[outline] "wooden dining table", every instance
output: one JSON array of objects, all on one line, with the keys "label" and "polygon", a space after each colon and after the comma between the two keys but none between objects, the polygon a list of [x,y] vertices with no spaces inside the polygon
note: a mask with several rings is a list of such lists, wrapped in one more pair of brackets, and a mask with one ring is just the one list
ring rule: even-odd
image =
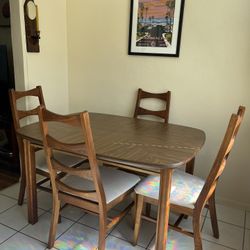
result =
[{"label": "wooden dining table", "polygon": [[[195,157],[202,147],[205,141],[205,134],[202,130],[195,128],[173,124],[167,124],[159,122],[106,114],[90,113],[90,118],[97,158],[99,160],[107,164],[114,165],[131,171],[160,176],[160,188],[155,249],[160,250],[166,249],[170,203],[171,180],[173,170],[189,163],[189,168],[192,169]],[[24,142],[24,156],[26,164],[27,187],[28,217],[29,223],[33,224],[38,221],[37,209],[36,176],[34,156],[34,147],[42,147],[42,138],[39,123],[33,123],[20,128],[17,132]],[[67,142],[74,143],[81,142],[82,134],[82,130],[78,127],[69,127],[50,122],[49,127],[50,133],[57,138]]]}]

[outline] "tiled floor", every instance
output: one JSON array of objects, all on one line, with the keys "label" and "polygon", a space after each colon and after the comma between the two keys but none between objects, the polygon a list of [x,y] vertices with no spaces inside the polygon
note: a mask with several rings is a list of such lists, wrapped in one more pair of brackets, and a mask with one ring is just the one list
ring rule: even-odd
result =
[{"label": "tiled floor", "polygon": [[[27,222],[27,207],[25,203],[22,207],[17,205],[18,184],[4,190],[0,191],[0,250],[45,250],[48,237],[48,232],[50,224],[51,210],[51,195],[41,191],[38,193],[39,219],[39,223],[30,226]],[[202,229],[203,245],[205,250],[228,250],[232,249],[243,250],[250,250],[250,211],[246,211],[228,207],[217,205],[220,234],[220,239],[213,238],[211,228],[209,215],[205,210],[203,214],[203,222]],[[75,207],[68,206],[62,210],[62,222],[58,225],[57,238],[54,249],[67,250],[73,249],[78,250],[95,249],[97,245],[98,235],[98,220],[96,216],[90,215]],[[138,246],[134,247],[130,244],[133,233],[131,216],[127,215],[117,226],[110,231],[107,237],[106,249],[110,250],[143,249],[154,249],[155,224],[143,220],[140,236],[138,242]],[[171,230],[170,229],[167,249],[188,250],[193,250],[193,239]],[[187,228],[191,228],[191,219],[183,221],[182,225]],[[172,220],[175,215],[171,215]],[[117,212],[114,209],[113,213]]]}]

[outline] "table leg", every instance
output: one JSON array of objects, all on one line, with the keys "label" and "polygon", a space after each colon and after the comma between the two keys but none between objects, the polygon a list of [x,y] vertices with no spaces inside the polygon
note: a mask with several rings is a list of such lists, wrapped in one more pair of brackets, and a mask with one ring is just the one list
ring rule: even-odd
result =
[{"label": "table leg", "polygon": [[29,141],[25,140],[24,141],[24,151],[26,180],[26,184],[28,208],[28,222],[32,224],[34,224],[38,221],[37,206],[37,198],[36,181],[35,160],[35,152],[34,148],[30,143]]},{"label": "table leg", "polygon": [[194,172],[195,158],[194,156],[190,161],[186,163],[186,172],[193,175]]},{"label": "table leg", "polygon": [[159,199],[158,212],[157,223],[156,236],[155,249],[160,250],[166,250],[167,241],[168,229],[169,216],[170,208],[170,197],[171,187],[172,173],[173,169],[163,169],[165,170],[161,170],[160,177],[160,186]]}]

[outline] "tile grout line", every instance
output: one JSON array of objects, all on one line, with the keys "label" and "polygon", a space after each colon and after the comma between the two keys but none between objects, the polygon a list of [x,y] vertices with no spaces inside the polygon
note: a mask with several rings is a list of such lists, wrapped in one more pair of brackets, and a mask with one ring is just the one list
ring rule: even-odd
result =
[{"label": "tile grout line", "polygon": [[214,242],[210,240],[204,239],[202,238],[203,241],[206,241],[211,243],[215,245],[218,245],[231,250],[237,250],[237,249],[226,246],[220,243]]}]

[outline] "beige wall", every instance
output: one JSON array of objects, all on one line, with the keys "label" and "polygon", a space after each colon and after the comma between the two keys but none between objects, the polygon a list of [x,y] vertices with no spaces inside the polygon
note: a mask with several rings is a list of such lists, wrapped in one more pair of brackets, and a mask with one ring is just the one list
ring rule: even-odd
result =
[{"label": "beige wall", "polygon": [[249,147],[250,133],[249,129],[250,119],[250,89],[249,85],[250,73],[249,69],[250,63],[250,18],[249,14],[250,4],[249,0],[230,1],[226,0],[216,1],[202,1],[198,0],[186,1],[180,57],[178,58],[139,56],[127,56],[128,41],[129,11],[130,0],[87,1],[77,0],[67,0],[67,12],[69,83],[69,97],[70,111],[76,111],[85,110],[131,116],[135,102],[137,88],[140,87],[146,90],[157,92],[168,90],[172,91],[170,122],[191,126],[203,129],[206,133],[207,138],[205,146],[197,158],[196,173],[206,177],[219,146],[231,113],[236,112],[239,104],[247,106],[248,110],[237,141],[226,170],[223,176],[217,193],[220,201],[229,202],[235,205],[250,207],[250,186],[249,182],[250,170],[248,158],[250,152]]},{"label": "beige wall", "polygon": [[66,0],[35,0],[39,7],[39,15],[41,35],[40,46],[40,53],[27,53],[26,46],[24,22],[23,7],[24,0],[11,0],[12,27],[14,56],[15,70],[17,71],[15,76],[16,80],[16,89],[20,90],[33,88],[37,85],[42,85],[46,104],[48,108],[56,112],[63,113],[68,113],[68,75],[67,52],[66,12]]}]

